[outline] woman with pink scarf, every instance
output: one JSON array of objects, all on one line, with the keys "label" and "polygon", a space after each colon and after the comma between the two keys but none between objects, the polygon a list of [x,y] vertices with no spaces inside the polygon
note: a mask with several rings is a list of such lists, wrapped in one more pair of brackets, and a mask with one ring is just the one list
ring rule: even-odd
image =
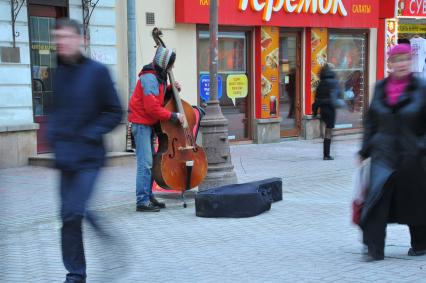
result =
[{"label": "woman with pink scarf", "polygon": [[409,44],[398,44],[389,51],[389,62],[392,72],[388,78],[378,82],[375,88],[374,95],[365,120],[363,143],[359,153],[361,160],[371,158],[371,168],[369,184],[361,215],[360,226],[363,232],[363,241],[368,249],[363,258],[367,261],[383,260],[387,223],[395,223],[408,225],[411,238],[411,247],[408,251],[408,256],[419,256],[426,255],[426,82],[413,76],[411,72],[411,49]]}]

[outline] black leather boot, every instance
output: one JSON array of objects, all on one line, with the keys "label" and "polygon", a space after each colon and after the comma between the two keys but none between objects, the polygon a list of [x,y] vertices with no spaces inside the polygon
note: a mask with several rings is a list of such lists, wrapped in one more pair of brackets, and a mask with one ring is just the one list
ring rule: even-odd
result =
[{"label": "black leather boot", "polygon": [[334,158],[330,156],[331,139],[326,138],[324,139],[323,148],[323,160],[334,160]]}]

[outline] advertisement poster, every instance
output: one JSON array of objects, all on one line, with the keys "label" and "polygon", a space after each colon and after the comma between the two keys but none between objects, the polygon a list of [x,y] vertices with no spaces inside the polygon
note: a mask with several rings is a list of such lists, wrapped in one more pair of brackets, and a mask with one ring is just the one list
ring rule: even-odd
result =
[{"label": "advertisement poster", "polygon": [[388,76],[390,71],[388,65],[388,53],[387,51],[392,47],[396,45],[398,40],[398,21],[395,19],[387,19],[386,22],[386,40],[385,65],[385,72],[386,76]]},{"label": "advertisement poster", "polygon": [[[204,103],[210,100],[210,75],[208,74],[204,74],[200,76],[200,96]],[[217,77],[218,82],[218,86],[217,90],[218,100],[220,100],[222,96],[223,93],[222,88],[222,78],[219,74]]]},{"label": "advertisement poster", "polygon": [[279,68],[279,29],[276,27],[265,27],[267,26],[261,28],[261,66],[262,70],[261,79],[261,119],[270,118],[279,116]]},{"label": "advertisement poster", "polygon": [[319,73],[321,68],[327,61],[327,52],[328,32],[326,28],[312,28],[311,31],[312,60],[311,69],[311,86],[312,102],[314,101],[315,93],[316,88],[319,82]]},{"label": "advertisement poster", "polygon": [[227,95],[233,102],[234,106],[236,105],[236,99],[239,98],[243,98],[247,97],[248,93],[248,79],[246,75],[244,74],[230,74],[232,75],[228,75],[226,83]]}]

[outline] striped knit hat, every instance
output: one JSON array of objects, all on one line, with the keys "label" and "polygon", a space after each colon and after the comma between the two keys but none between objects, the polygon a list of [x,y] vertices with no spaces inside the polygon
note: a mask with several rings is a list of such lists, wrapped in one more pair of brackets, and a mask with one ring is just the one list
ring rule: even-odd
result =
[{"label": "striped knit hat", "polygon": [[173,54],[175,58],[174,52],[171,49],[160,46],[159,48],[158,46],[154,59],[154,63],[160,67],[161,69],[166,70],[168,66],[169,68],[169,63],[173,63],[174,62],[169,62]]}]

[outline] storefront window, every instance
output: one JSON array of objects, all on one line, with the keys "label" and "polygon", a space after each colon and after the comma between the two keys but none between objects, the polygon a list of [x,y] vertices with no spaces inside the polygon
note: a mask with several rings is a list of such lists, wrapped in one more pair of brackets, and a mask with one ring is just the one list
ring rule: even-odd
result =
[{"label": "storefront window", "polygon": [[51,31],[54,27],[56,19],[48,17],[30,16],[31,40],[31,44],[30,48],[31,52],[33,88],[34,114],[36,116],[40,116],[45,115],[51,104],[53,87],[52,82],[52,73],[56,66],[56,50],[51,33]]},{"label": "storefront window", "polygon": [[[219,99],[223,114],[228,120],[229,140],[243,140],[249,138],[248,125],[248,120],[249,111],[247,110],[249,105],[248,92],[233,91],[230,85],[234,83],[240,86],[242,81],[244,85],[242,87],[248,89],[247,52],[247,38],[245,32],[219,32],[218,37],[218,79],[219,83],[218,92]],[[209,71],[209,31],[200,31],[198,41],[198,61],[199,77],[201,85],[204,81],[208,81]],[[208,99],[205,94],[205,90],[200,87],[200,103],[203,108],[206,104]],[[247,95],[240,95],[244,93]]]},{"label": "storefront window", "polygon": [[367,38],[366,34],[342,34],[330,34],[329,40],[328,57],[328,62],[334,66],[340,85],[344,92],[344,98],[347,104],[347,109],[339,109],[337,114],[336,125],[336,129],[354,128],[358,128],[362,127],[363,111],[364,102],[366,101],[366,94],[367,86],[365,86],[367,54],[366,48]]},{"label": "storefront window", "polygon": [[[235,32],[220,32],[218,36],[218,46],[219,50],[218,65],[218,69],[219,73],[245,73],[246,69],[246,40],[245,33]],[[199,38],[199,64],[200,72],[209,73],[209,33],[206,31],[201,31]]]}]

